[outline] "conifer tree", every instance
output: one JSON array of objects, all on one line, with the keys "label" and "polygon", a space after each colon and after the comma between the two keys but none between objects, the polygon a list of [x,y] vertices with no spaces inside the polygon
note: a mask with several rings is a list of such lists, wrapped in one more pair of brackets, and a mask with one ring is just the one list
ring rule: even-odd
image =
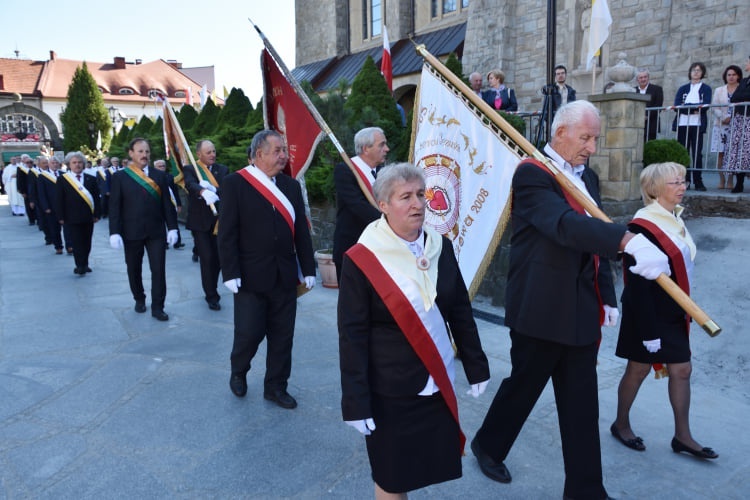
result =
[{"label": "conifer tree", "polygon": [[362,68],[353,81],[351,93],[345,103],[345,109],[351,113],[349,120],[349,126],[355,131],[365,127],[376,126],[382,128],[388,141],[391,151],[388,157],[392,160],[405,160],[405,158],[396,158],[394,152],[400,149],[402,127],[400,114],[385,80],[373,61],[372,57],[368,56],[364,63]]},{"label": "conifer tree", "polygon": [[252,105],[241,89],[233,87],[225,102],[224,107],[220,110],[219,121],[222,127],[241,127],[246,123],[248,115],[253,111]]},{"label": "conifer tree", "polygon": [[77,151],[82,149],[95,150],[98,134],[101,132],[103,150],[107,150],[111,141],[110,134],[112,124],[100,91],[93,77],[87,68],[86,61],[81,66],[77,67],[67,93],[67,105],[60,117],[64,135],[63,146],[66,151]]},{"label": "conifer tree", "polygon": [[198,116],[198,113],[193,106],[187,105],[183,105],[181,109],[176,114],[179,123],[184,132],[185,131],[192,128]]},{"label": "conifer tree", "polygon": [[216,130],[218,122],[218,118],[221,110],[214,104],[213,100],[209,98],[206,102],[196,120],[192,128],[195,136],[202,137],[210,135]]}]

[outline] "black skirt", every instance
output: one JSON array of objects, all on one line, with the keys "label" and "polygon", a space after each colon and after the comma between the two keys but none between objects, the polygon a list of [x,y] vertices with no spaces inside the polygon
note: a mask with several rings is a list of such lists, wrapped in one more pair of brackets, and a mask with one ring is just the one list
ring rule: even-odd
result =
[{"label": "black skirt", "polygon": [[651,354],[643,345],[643,341],[637,329],[630,324],[632,316],[639,312],[627,310],[624,304],[620,330],[616,350],[616,356],[636,362],[649,364],[658,363],[682,363],[690,361],[691,355],[686,323],[683,318],[677,318],[670,321],[661,320],[658,329],[661,341],[661,350]]},{"label": "black skirt", "polygon": [[459,427],[440,393],[428,397],[392,398],[373,395],[372,408],[376,429],[365,439],[374,482],[388,493],[403,493],[437,483],[459,478],[462,474]]}]

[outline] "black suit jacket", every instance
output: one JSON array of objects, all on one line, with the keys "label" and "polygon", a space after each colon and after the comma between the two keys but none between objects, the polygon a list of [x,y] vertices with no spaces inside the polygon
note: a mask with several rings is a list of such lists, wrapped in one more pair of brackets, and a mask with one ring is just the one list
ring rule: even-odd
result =
[{"label": "black suit jacket", "polygon": [[[53,214],[56,214],[56,206],[57,190],[56,181],[51,180],[43,174],[39,176],[37,184],[37,197],[39,206],[43,213],[48,210],[51,210]],[[64,179],[56,179],[66,182]],[[57,217],[58,221],[61,217]]]},{"label": "black suit jacket", "polygon": [[[553,103],[553,113],[557,111],[561,107],[562,103],[562,97],[559,91],[557,84],[554,84],[552,95]],[[568,94],[567,102],[572,102],[576,100],[576,91],[570,86],[566,84],[565,87],[567,88]]]},{"label": "black suit jacket", "polygon": [[[192,165],[187,165],[183,167],[183,174],[185,183],[185,187],[188,193],[188,210],[186,226],[189,230],[207,232],[212,231],[217,218],[200,195],[202,188],[199,183],[200,179],[197,174]],[[214,164],[209,167],[219,186],[216,193],[219,197],[220,201],[216,203],[215,207],[219,212],[222,195],[221,192],[221,186],[222,182],[229,172],[228,167],[220,164]]]},{"label": "black suit jacket", "polygon": [[294,236],[285,220],[268,200],[238,173],[226,175],[222,183],[222,209],[219,216],[218,245],[223,281],[240,278],[243,289],[255,292],[267,292],[277,287],[286,289],[295,288],[298,282],[297,259],[304,276],[315,276],[315,264],[310,233],[308,226],[300,185],[297,181],[282,173],[275,177],[276,185],[292,204],[295,212]]},{"label": "black suit jacket", "polygon": [[119,234],[125,240],[141,240],[165,237],[165,224],[169,230],[177,229],[177,221],[176,212],[170,198],[166,173],[149,165],[148,176],[160,187],[161,195],[158,200],[150,194],[123,169],[118,171],[112,176],[109,211],[109,234]]},{"label": "black suit jacket", "polygon": [[[649,83],[646,89],[646,94],[650,96],[650,100],[646,105],[646,107],[659,107],[663,106],[664,99],[662,87]],[[659,126],[659,111],[657,110],[646,111],[647,139],[652,140],[656,138],[657,133]],[[635,86],[636,92],[640,93],[639,87]]]},{"label": "black suit jacket", "polygon": [[21,164],[17,164],[16,183],[16,188],[18,193],[23,195],[27,194],[27,180],[29,169]]},{"label": "black suit jacket", "polygon": [[357,182],[355,175],[346,164],[341,163],[334,166],[334,181],[336,193],[336,225],[334,230],[333,253],[333,259],[339,268],[339,272],[344,253],[357,242],[364,228],[371,222],[379,218],[381,214],[379,210],[369,203]]},{"label": "black suit jacket", "polygon": [[[673,131],[677,130],[679,114],[700,114],[700,133],[705,133],[708,122],[707,114],[709,107],[704,107],[700,109],[690,108],[678,109],[673,122],[672,127]],[[712,100],[712,88],[706,84],[701,82],[698,92],[699,94],[700,102],[693,104],[710,104]],[[690,90],[690,82],[679,88],[675,95],[674,106],[680,106],[685,105],[685,101]]]},{"label": "black suit jacket", "polygon": [[[94,211],[92,215],[90,207],[77,191],[73,185],[61,176],[57,180],[56,185],[57,195],[55,212],[59,220],[63,220],[65,224],[81,224],[92,223],[100,217],[100,204],[98,186],[95,178],[82,173],[82,181],[84,186],[93,197]],[[70,172],[65,175],[76,175]]]},{"label": "black suit jacket", "polygon": [[[551,175],[534,164],[522,162],[515,172],[512,183],[513,191],[511,219],[512,231],[508,280],[506,292],[506,325],[520,334],[566,345],[588,345],[600,339],[599,305],[594,282],[594,254],[610,258],[616,258],[620,242],[626,230],[625,226],[606,222],[575,212],[565,199],[561,188]],[[590,193],[596,190],[590,174],[583,178]]]},{"label": "black suit jacket", "polygon": [[[337,311],[338,319],[342,392],[342,411],[344,420],[357,420],[372,417],[371,393],[394,397],[414,397],[423,389],[429,377],[429,373],[367,278],[346,255],[343,264]],[[465,285],[456,260],[451,242],[443,236],[442,249],[438,260],[437,305],[455,341],[468,382],[474,384],[489,379],[490,375],[487,359],[483,351]]]}]

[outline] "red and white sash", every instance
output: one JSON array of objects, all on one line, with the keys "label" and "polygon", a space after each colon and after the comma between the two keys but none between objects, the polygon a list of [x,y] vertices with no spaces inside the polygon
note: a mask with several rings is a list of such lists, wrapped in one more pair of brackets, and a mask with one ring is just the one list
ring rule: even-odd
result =
[{"label": "red and white sash", "polygon": [[274,207],[286,221],[294,238],[295,230],[295,213],[294,208],[289,200],[269,177],[254,165],[249,165],[243,169],[237,172],[260,193],[265,199],[271,203]]},{"label": "red and white sash", "polygon": [[[447,352],[441,352],[433,337],[443,336],[447,340],[448,336],[442,316],[435,303],[427,311],[421,295],[413,281],[390,268],[380,260],[372,250],[360,242],[345,253],[367,278],[393,317],[399,327],[431,376],[459,427],[461,453],[463,453],[466,438],[460,428],[457,400],[453,386],[454,369],[453,364],[453,352],[449,342]],[[431,265],[437,266],[437,261]]]},{"label": "red and white sash", "polygon": [[372,173],[372,168],[363,161],[359,156],[355,156],[350,159],[356,168],[356,173],[360,178],[368,189],[371,195],[374,193],[372,187],[374,183],[375,179]]}]

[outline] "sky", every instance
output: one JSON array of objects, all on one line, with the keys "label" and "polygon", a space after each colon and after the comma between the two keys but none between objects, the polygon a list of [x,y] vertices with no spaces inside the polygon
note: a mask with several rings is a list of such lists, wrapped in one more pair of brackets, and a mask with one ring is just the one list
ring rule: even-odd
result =
[{"label": "sky", "polygon": [[17,49],[21,59],[48,60],[50,50],[54,50],[58,58],[106,63],[121,55],[129,63],[141,58],[144,63],[159,59],[179,61],[185,67],[214,66],[217,94],[221,96],[222,86],[241,88],[255,106],[262,96],[262,80],[259,61],[263,43],[248,19],[249,17],[262,31],[290,70],[295,67],[295,31],[294,0],[182,0],[178,1],[136,0],[121,2],[82,0],[40,0],[31,3],[0,0],[0,9],[6,29],[0,39],[0,58],[15,58]]}]

